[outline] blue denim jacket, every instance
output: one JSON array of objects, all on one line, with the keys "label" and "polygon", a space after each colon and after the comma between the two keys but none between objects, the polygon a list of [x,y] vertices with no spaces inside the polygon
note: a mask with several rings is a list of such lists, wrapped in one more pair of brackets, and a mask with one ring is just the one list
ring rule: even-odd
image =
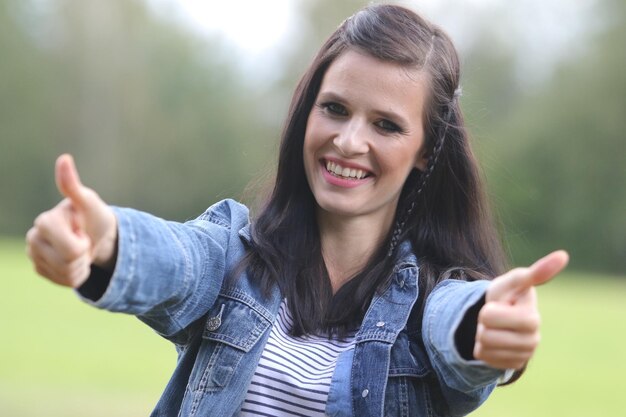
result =
[{"label": "blue denim jacket", "polygon": [[[133,314],[176,345],[179,356],[177,366],[152,416],[237,416],[275,319],[282,296],[276,287],[267,299],[253,280],[245,274],[236,280],[224,279],[242,258],[251,240],[247,207],[229,199],[214,205],[198,218],[183,224],[167,221],[130,209],[114,208],[118,219],[119,249],[115,270],[103,295],[95,301],[84,298],[86,302],[107,310]],[[454,333],[467,310],[483,297],[488,282],[443,281],[435,288],[426,301],[421,332],[409,318],[418,297],[418,268],[415,255],[404,245],[404,254],[396,266],[391,285],[382,293],[374,297],[356,336],[355,348],[340,355],[331,383],[326,409],[327,415],[339,417],[428,416],[460,416],[471,412],[486,399],[503,373],[479,361],[462,359],[455,346]]]}]

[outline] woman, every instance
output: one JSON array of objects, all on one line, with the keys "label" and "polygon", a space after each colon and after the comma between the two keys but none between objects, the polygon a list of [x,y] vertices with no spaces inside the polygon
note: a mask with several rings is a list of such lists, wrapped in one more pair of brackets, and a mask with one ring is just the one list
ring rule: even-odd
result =
[{"label": "woman", "polygon": [[196,220],[183,224],[167,222],[142,212],[106,206],[94,191],[81,185],[71,158],[65,154],[56,161],[57,184],[66,200],[38,217],[27,236],[29,254],[38,273],[59,284],[74,287],[85,300],[101,308],[135,314],[178,347],[179,362],[153,416],[306,415],[359,416],[454,416],[467,414],[480,405],[498,383],[519,375],[537,347],[539,315],[533,287],[550,279],[567,264],[567,254],[557,251],[531,266],[504,273],[504,256],[487,207],[459,108],[459,62],[451,41],[440,29],[409,10],[397,6],[379,5],[366,8],[345,21],[322,47],[296,89],[283,135],[274,190],[258,216],[250,223],[247,208],[231,200],[218,202]]}]

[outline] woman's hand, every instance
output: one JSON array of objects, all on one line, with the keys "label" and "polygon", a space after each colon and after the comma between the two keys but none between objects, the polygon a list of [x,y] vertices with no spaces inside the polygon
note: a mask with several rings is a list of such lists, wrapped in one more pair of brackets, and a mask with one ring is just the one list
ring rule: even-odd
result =
[{"label": "woman's hand", "polygon": [[115,264],[117,249],[117,221],[112,209],[105,204],[95,191],[82,185],[72,157],[66,154],[57,158],[55,170],[57,187],[65,199],[53,208],[39,215],[34,221],[34,225],[27,233],[26,238],[28,255],[31,259],[37,273],[58,284],[75,288],[83,284],[90,275],[90,265],[94,264],[106,269],[112,270]]},{"label": "woman's hand", "polygon": [[538,345],[540,338],[539,328],[540,322],[535,286],[546,283],[554,277],[567,265],[569,257],[565,251],[556,251],[542,258],[527,268],[516,268],[494,279],[487,290],[485,304],[479,312],[475,344],[473,353],[475,358],[483,361],[493,367],[503,369],[520,369],[529,361]]}]

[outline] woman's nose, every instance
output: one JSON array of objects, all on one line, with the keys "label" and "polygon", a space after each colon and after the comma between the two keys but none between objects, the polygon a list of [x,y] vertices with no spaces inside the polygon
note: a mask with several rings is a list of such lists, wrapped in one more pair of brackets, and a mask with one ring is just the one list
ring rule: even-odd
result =
[{"label": "woman's nose", "polygon": [[365,123],[357,120],[353,120],[343,125],[333,140],[334,145],[343,156],[352,156],[367,153],[369,149],[367,137],[367,127]]}]

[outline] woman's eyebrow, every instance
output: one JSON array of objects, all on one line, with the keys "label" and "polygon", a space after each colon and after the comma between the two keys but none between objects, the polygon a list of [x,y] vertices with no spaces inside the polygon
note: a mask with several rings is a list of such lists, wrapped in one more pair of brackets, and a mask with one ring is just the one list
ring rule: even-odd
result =
[{"label": "woman's eyebrow", "polygon": [[347,101],[340,94],[330,91],[321,91],[318,95],[318,99],[321,99],[325,101],[329,100],[334,101],[343,102]]},{"label": "woman's eyebrow", "polygon": [[410,124],[408,120],[400,114],[390,110],[375,110],[374,113],[386,119],[388,119],[404,126],[409,126]]}]

